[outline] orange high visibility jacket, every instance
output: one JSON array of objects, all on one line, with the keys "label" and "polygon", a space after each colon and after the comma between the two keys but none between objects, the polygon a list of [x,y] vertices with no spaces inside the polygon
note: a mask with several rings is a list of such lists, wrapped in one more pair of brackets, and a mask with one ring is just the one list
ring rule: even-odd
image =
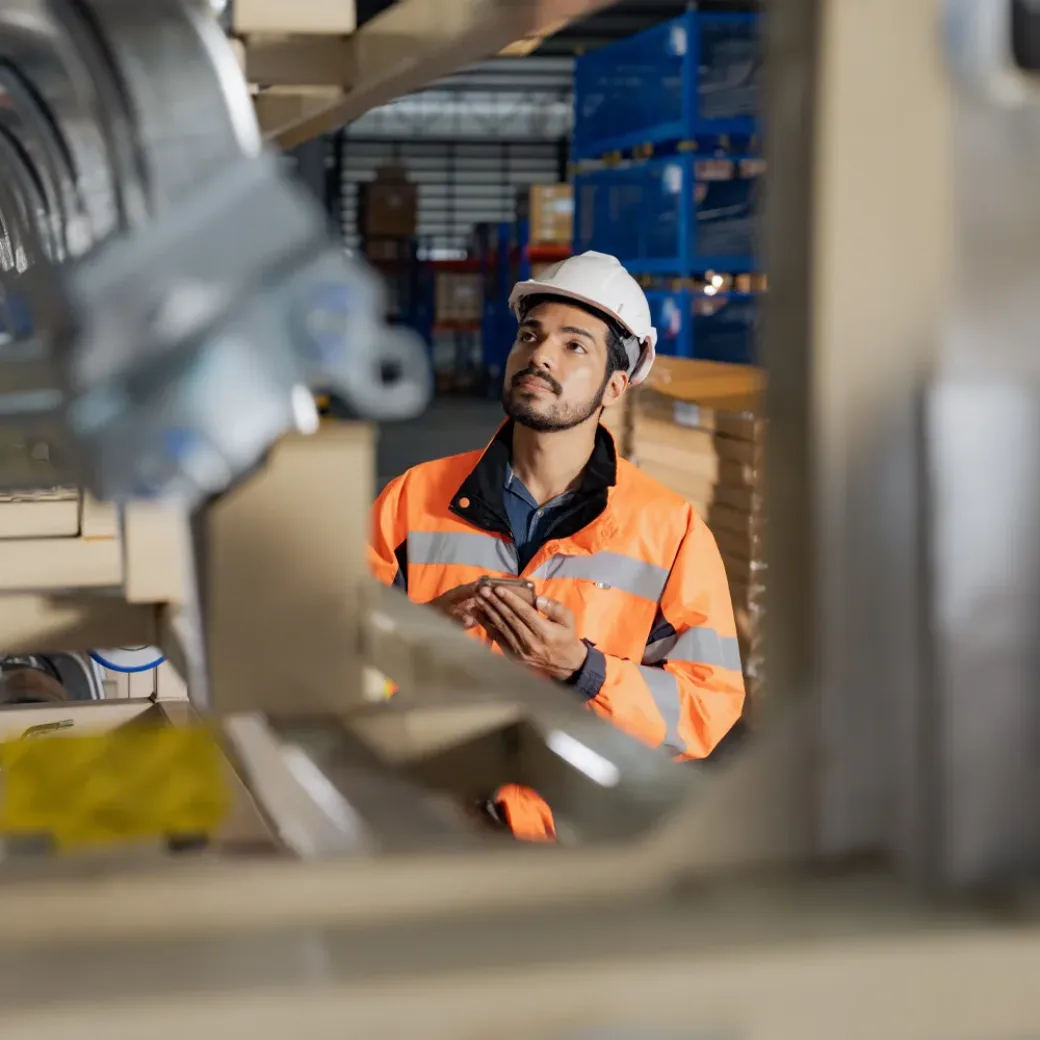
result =
[{"label": "orange high visibility jacket", "polygon": [[[486,449],[420,464],[391,482],[374,503],[369,561],[377,580],[404,588],[412,601],[424,603],[484,575],[530,578],[538,594],[560,602],[572,611],[589,652],[579,688],[561,685],[561,695],[582,696],[592,710],[651,747],[663,747],[680,759],[704,758],[741,716],[745,692],[728,581],[713,535],[689,503],[617,456],[611,434],[599,426],[596,445],[578,490],[578,505],[550,530],[550,536],[520,574],[502,496],[511,454],[513,422],[505,422]],[[468,633],[497,649],[478,625]]]}]

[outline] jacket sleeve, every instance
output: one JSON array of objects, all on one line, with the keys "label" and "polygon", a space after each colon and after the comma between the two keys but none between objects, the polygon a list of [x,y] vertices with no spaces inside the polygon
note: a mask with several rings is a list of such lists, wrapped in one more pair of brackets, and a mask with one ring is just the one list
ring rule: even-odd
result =
[{"label": "jacket sleeve", "polygon": [[706,757],[742,715],[745,690],[731,598],[723,562],[711,531],[691,509],[687,529],[662,594],[657,616],[640,663],[609,655],[591,645],[585,665],[572,682],[594,711],[639,740],[656,747],[664,747],[682,760]]},{"label": "jacket sleeve", "polygon": [[407,525],[402,513],[402,493],[407,473],[391,481],[377,498],[371,510],[368,556],[369,567],[376,580],[386,585],[393,585],[407,591]]}]

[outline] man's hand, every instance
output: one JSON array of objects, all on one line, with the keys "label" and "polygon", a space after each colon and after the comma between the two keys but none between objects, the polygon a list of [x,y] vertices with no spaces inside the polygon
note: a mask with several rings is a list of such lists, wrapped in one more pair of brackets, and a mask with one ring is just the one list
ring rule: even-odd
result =
[{"label": "man's hand", "polygon": [[500,587],[478,589],[479,610],[487,617],[486,628],[505,651],[531,667],[561,681],[569,680],[584,665],[588,649],[576,633],[574,616],[566,606],[539,596],[536,610],[508,588]]},{"label": "man's hand", "polygon": [[478,623],[474,611],[478,604],[477,592],[478,588],[478,582],[473,582],[452,589],[431,601],[427,604],[468,630]]}]

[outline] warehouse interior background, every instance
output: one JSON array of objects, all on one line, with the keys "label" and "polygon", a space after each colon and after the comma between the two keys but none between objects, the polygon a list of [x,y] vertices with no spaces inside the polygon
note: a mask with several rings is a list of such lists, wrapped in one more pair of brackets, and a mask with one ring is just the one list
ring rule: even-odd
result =
[{"label": "warehouse interior background", "polygon": [[[765,171],[761,119],[764,37],[760,5],[737,1],[693,4],[655,0],[623,0],[538,37],[520,40],[491,58],[375,109],[335,133],[303,144],[294,153],[299,173],[321,197],[346,251],[365,258],[387,283],[389,320],[412,328],[425,342],[437,390],[435,401],[420,419],[380,427],[376,459],[376,488],[417,463],[483,447],[501,421],[501,373],[517,327],[506,301],[514,284],[571,255],[591,249],[616,256],[645,289],[658,335],[656,376],[603,415],[622,455],[692,503],[711,528],[728,572],[750,701],[757,704],[764,671],[764,379],[758,364],[759,315],[767,280],[760,261],[760,185]],[[387,4],[359,4],[359,21],[376,16]]]},{"label": "warehouse interior background", "polygon": [[[700,147],[699,160],[723,156],[722,177],[743,176],[759,145],[748,132],[734,141],[712,127],[662,128],[662,113],[699,75],[674,37],[684,18],[752,15],[759,5],[735,0],[693,5],[671,0],[622,0],[540,39],[521,41],[501,54],[369,112],[340,131],[304,144],[293,152],[300,175],[321,196],[347,251],[367,257],[387,281],[391,319],[414,328],[428,344],[438,389],[437,401],[422,419],[381,429],[378,452],[378,486],[416,462],[482,446],[500,419],[498,372],[514,331],[504,302],[514,281],[578,250],[593,248],[617,254],[637,273],[604,221],[575,238],[574,185],[575,174],[601,160],[624,167],[658,155],[690,155],[677,149]],[[653,248],[691,253],[645,266],[645,286],[659,291],[652,302],[661,320],[672,327],[673,354],[746,364],[755,360],[756,301],[717,292],[753,274],[750,258],[700,258],[694,245],[676,241]],[[575,98],[576,73],[590,54],[608,62],[607,75],[626,75],[638,109],[629,139],[638,140],[640,117],[647,123],[644,151],[630,145],[613,155],[575,157],[573,143],[582,132],[582,97]],[[656,180],[651,180],[584,190],[628,194],[626,212],[613,211],[608,223],[619,227],[637,211],[641,221],[659,220],[658,238],[678,237],[677,211],[648,212],[643,200]],[[749,55],[742,36],[728,59],[724,40],[715,58],[730,65],[714,75],[734,77],[738,104],[749,105],[748,91],[756,89],[761,54]],[[383,0],[358,2],[359,25],[391,5]],[[697,347],[691,342],[694,322],[713,321],[716,327]],[[748,216],[743,207],[729,225],[739,236],[748,233]],[[717,314],[695,317],[692,311],[710,301]],[[691,198],[700,190],[692,181],[682,191]]]},{"label": "warehouse interior background", "polygon": [[[207,270],[232,305],[201,337],[140,306],[126,285],[170,286],[147,224],[88,257],[70,312],[63,276],[13,284],[6,312],[15,346],[59,346],[82,465],[95,482],[62,489],[40,480],[62,460],[24,416],[9,425],[7,477],[29,470],[36,499],[8,498],[1,538],[10,671],[46,678],[39,701],[0,681],[0,784],[29,815],[0,817],[3,1040],[136,1035],[338,1036],[503,1037],[990,1038],[1040,1036],[1037,617],[1040,612],[1040,399],[1033,370],[1040,158],[1015,102],[971,95],[937,45],[941,0],[797,0],[769,3],[769,87],[763,82],[764,14],[757,3],[574,0],[595,16],[549,26],[439,80],[454,56],[493,50],[569,0],[444,0],[460,18],[438,41],[401,23],[434,18],[434,0],[357,0],[357,24],[389,23],[365,39],[338,0],[314,2],[343,20],[302,53],[346,58],[334,70],[302,67],[293,34],[233,35],[265,138],[292,151],[243,164],[273,181],[236,208],[231,188],[159,214],[154,226],[187,247],[173,265],[193,290]],[[544,543],[580,596],[638,595],[650,629],[645,646],[626,605],[610,624],[639,638],[633,664],[670,729],[675,706],[698,708],[715,668],[697,643],[716,647],[744,713],[718,742],[688,756],[620,738],[577,698],[490,654],[432,609],[370,579],[369,492],[418,462],[481,447],[501,420],[502,369],[517,327],[506,302],[513,284],[586,249],[615,254],[645,290],[660,338],[652,376],[603,417],[623,457],[679,497],[661,496],[700,543],[686,555],[642,495],[616,512],[629,543],[665,542],[656,557],[594,553],[635,569],[620,579]],[[176,138],[188,189],[207,155],[196,63],[175,66],[184,95],[155,88],[174,67],[148,69],[142,41],[170,57],[169,35],[154,30],[179,3],[134,4],[48,0],[37,8],[111,13],[128,46],[104,73],[115,97],[139,70],[135,130],[153,160]],[[385,316],[421,343],[410,363],[437,391],[418,418],[379,425],[373,459],[369,405],[387,331],[357,336],[341,319],[371,293],[366,268],[340,263],[339,249],[376,269],[386,288]],[[458,588],[437,543],[504,548],[443,515],[443,499],[417,479],[392,534],[377,522],[385,582],[442,568],[441,607]],[[561,821],[557,850],[510,850],[500,793],[529,785]],[[233,469],[190,432],[263,431],[263,396],[249,380],[267,363],[282,407]],[[968,13],[1004,0],[965,0],[946,44],[1003,55]],[[4,135],[26,123],[38,144],[59,122],[25,120],[10,73],[50,67],[28,60],[0,71],[10,86]],[[17,286],[50,289],[62,315],[32,331]],[[137,174],[113,146],[113,195],[132,216]],[[193,524],[154,505],[160,484],[196,493]],[[333,327],[343,400],[318,385],[332,370],[313,363]],[[1040,8],[1015,0],[1025,14],[1032,76],[1040,75]],[[0,194],[0,245],[33,210]],[[295,203],[302,220],[259,219],[256,198]],[[0,6],[9,48],[29,36],[15,3]],[[514,544],[507,586],[540,571]],[[763,108],[769,110],[769,214],[763,214]],[[36,183],[13,175],[33,153],[6,150],[7,186]],[[299,17],[285,0],[253,0],[254,13]],[[252,77],[268,46],[282,55],[279,75]],[[67,673],[35,649],[61,642],[70,652]],[[704,613],[729,585],[724,631]],[[350,275],[330,301],[325,259]],[[238,348],[227,368],[198,366],[226,345]],[[689,685],[650,683],[682,661]],[[116,473],[126,510],[96,491]],[[284,167],[322,204],[300,206]],[[123,352],[96,382],[84,363]],[[124,108],[99,123],[119,145]],[[384,62],[379,33],[411,57]],[[0,265],[22,272],[26,255],[8,247]],[[146,323],[86,321],[139,310]],[[682,633],[670,624],[671,603],[693,618]],[[711,587],[680,577],[711,563]],[[212,0],[229,21],[248,6]],[[318,436],[284,438],[289,422]]]}]

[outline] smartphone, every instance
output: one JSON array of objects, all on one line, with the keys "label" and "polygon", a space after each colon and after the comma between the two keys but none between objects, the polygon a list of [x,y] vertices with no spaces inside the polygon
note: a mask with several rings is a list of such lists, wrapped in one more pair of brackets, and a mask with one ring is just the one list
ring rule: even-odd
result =
[{"label": "smartphone", "polygon": [[531,606],[535,607],[537,598],[533,582],[529,580],[520,578],[498,578],[486,576],[479,579],[479,585],[490,587],[506,587],[515,593]]}]

